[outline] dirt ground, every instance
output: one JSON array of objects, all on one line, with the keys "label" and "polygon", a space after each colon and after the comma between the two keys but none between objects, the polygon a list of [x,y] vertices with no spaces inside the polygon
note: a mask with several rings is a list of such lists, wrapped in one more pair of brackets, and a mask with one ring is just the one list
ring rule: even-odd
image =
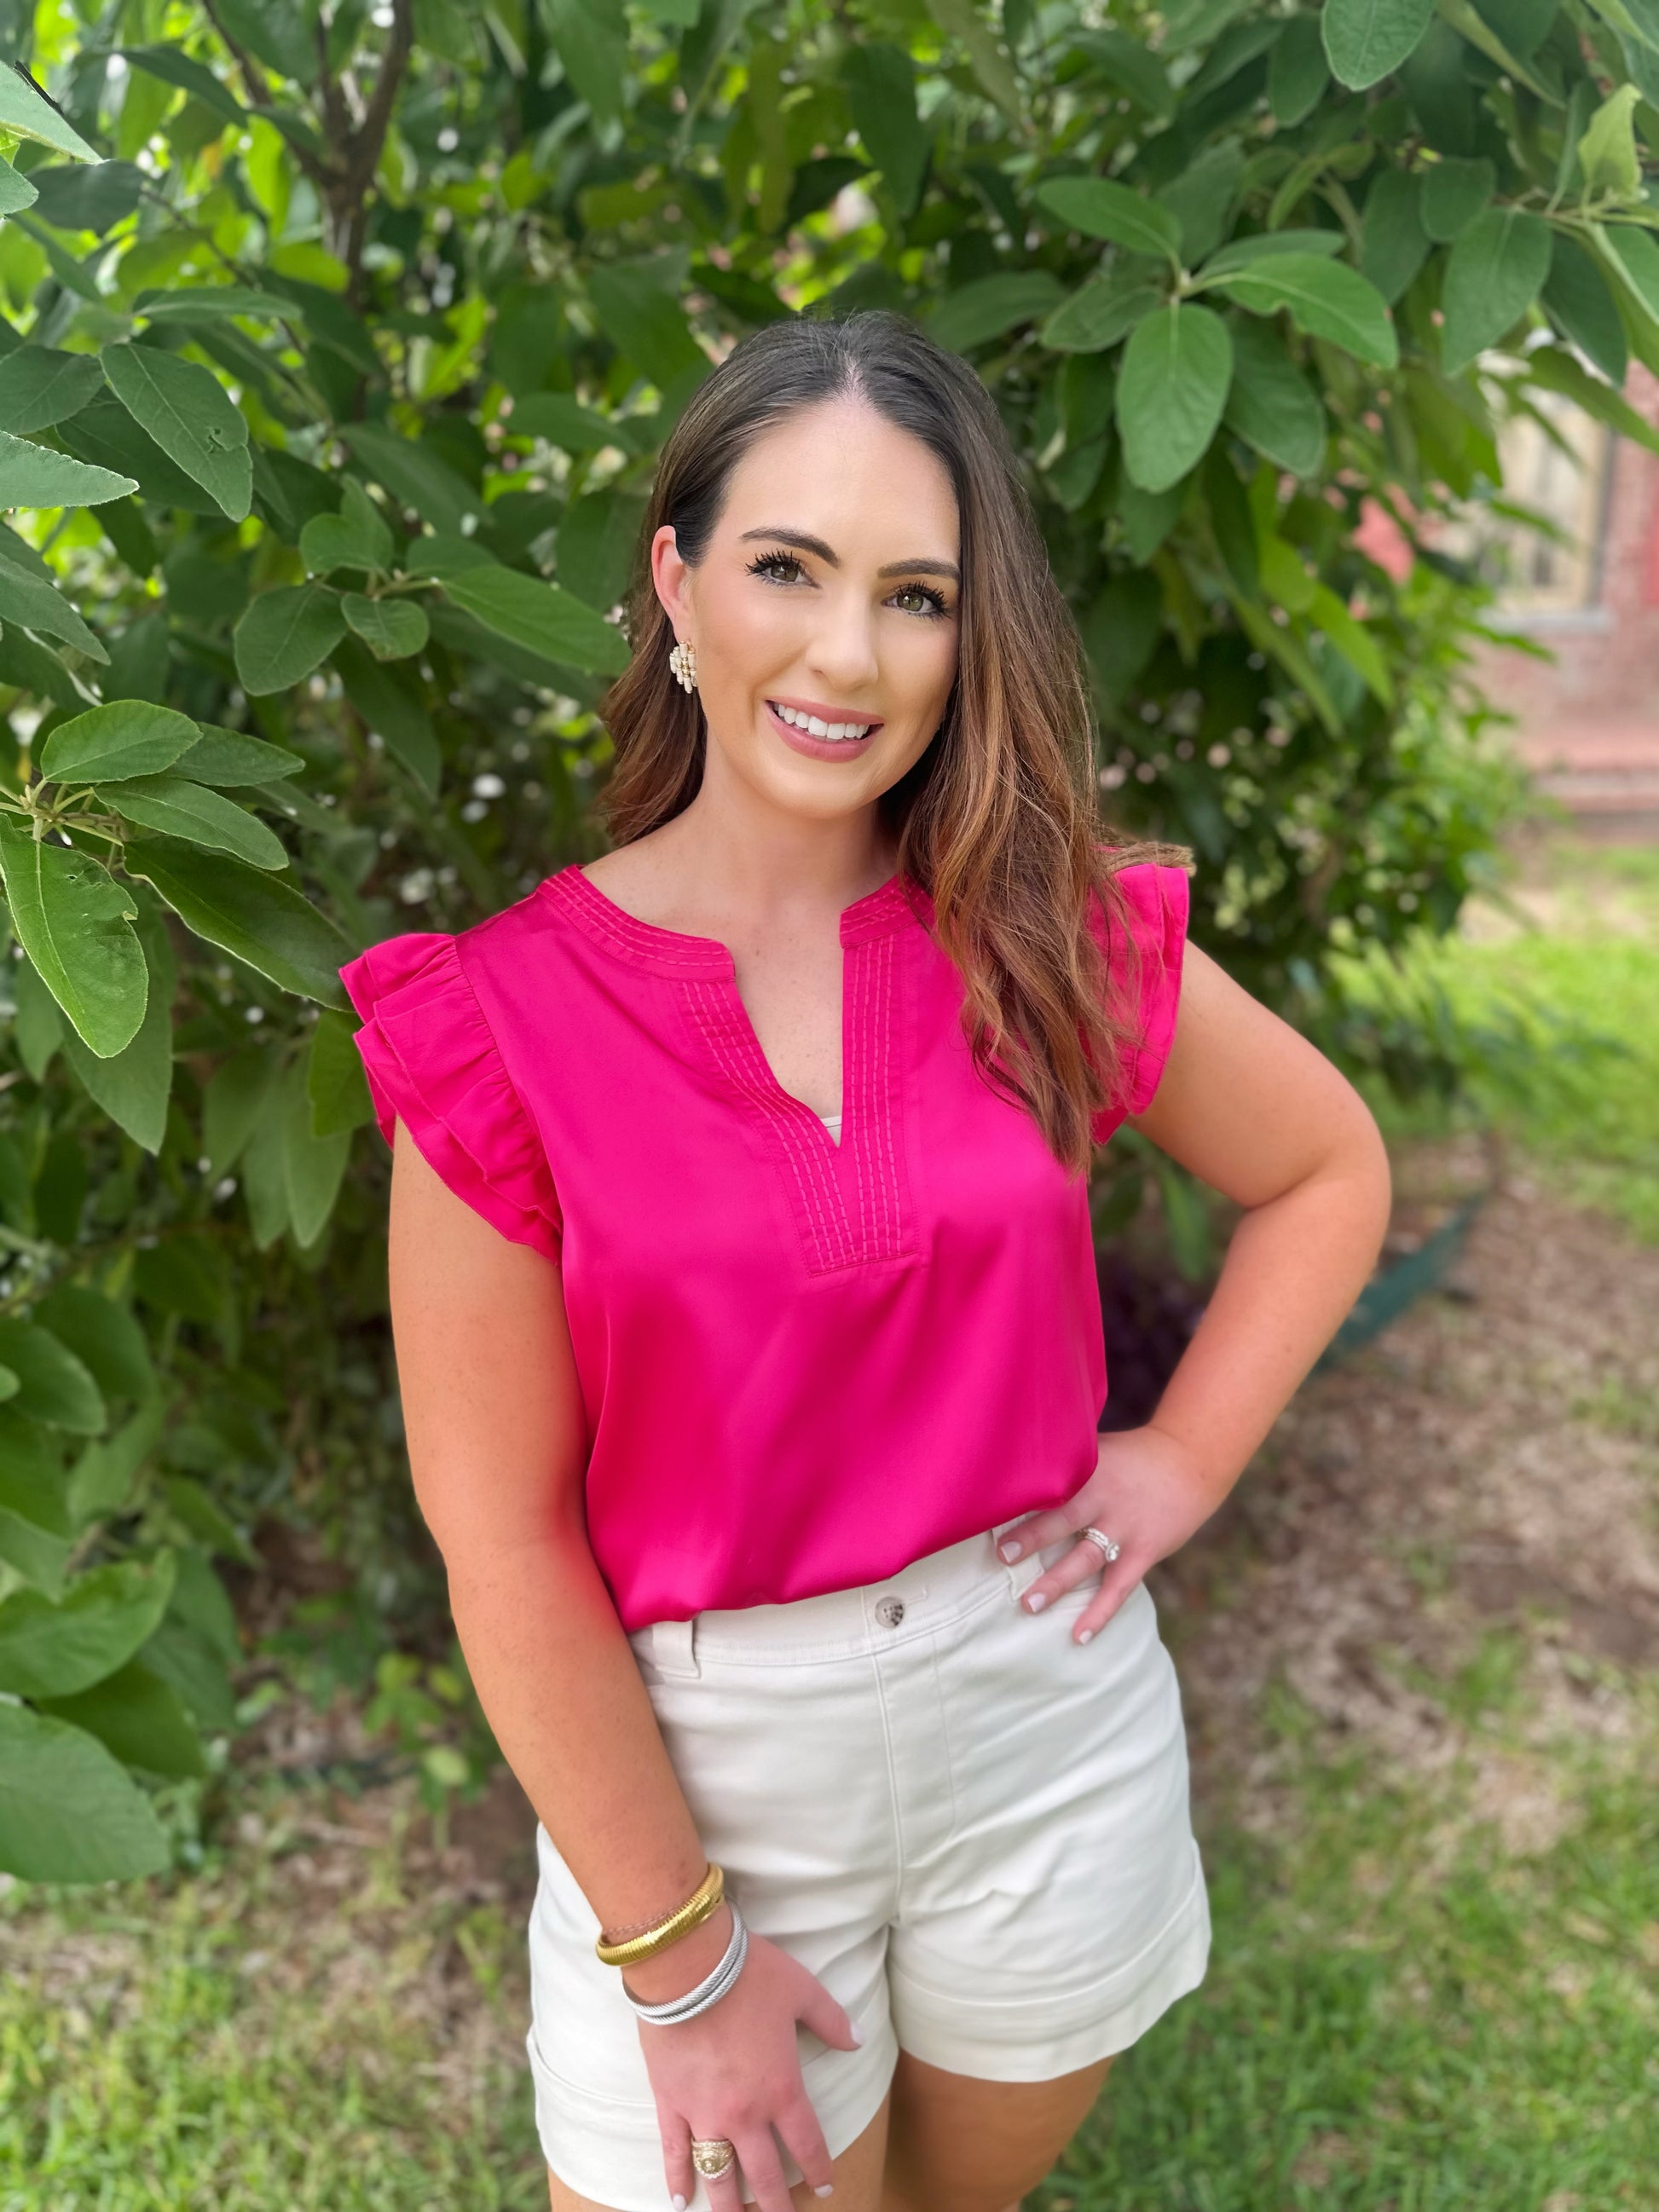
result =
[{"label": "dirt ground", "polygon": [[[1285,1753],[1259,1726],[1269,1684],[1283,1680],[1335,1739],[1364,1747],[1377,1778],[1419,1777],[1467,1754],[1478,1764],[1473,1814],[1494,1820],[1507,1848],[1530,1851],[1551,1842],[1572,1810],[1548,1762],[1526,1750],[1487,1748],[1424,1683],[1440,1685],[1474,1662],[1493,1630],[1523,1629],[1517,1690],[1528,1745],[1589,1735],[1639,1757],[1643,1738],[1633,1673],[1659,1662],[1659,1249],[1637,1243],[1613,1219],[1556,1200],[1519,1172],[1508,1172],[1477,1216],[1447,1288],[1421,1299],[1347,1362],[1307,1381],[1223,1509],[1191,1544],[1150,1577],[1182,1678],[1198,1798],[1223,1794],[1246,1827],[1271,1832],[1285,1810],[1276,1783]],[[1419,1187],[1461,1164],[1420,1148],[1399,1180]]]}]

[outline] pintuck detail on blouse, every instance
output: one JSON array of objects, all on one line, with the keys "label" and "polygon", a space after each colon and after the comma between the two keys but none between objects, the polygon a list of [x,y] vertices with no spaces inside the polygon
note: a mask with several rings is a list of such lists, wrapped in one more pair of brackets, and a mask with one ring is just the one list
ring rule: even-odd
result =
[{"label": "pintuck detail on blouse", "polygon": [[[921,885],[895,878],[842,910],[842,1109],[839,1143],[811,1106],[782,1089],[760,1048],[725,944],[639,921],[572,863],[459,935],[411,932],[372,946],[339,970],[364,1025],[356,1034],[380,1129],[390,1144],[398,1119],[445,1182],[502,1233],[557,1262],[587,1434],[583,1496],[587,1537],[624,1627],[803,1596],[879,1579],[945,1544],[1068,1498],[1094,1468],[1108,1377],[1086,1178],[1056,1162],[1031,1116],[981,1074],[961,1024],[963,980],[932,933],[933,903]],[[1138,863],[1118,872],[1139,972],[1095,902],[1089,920],[1108,953],[1107,987],[1138,1040],[1123,1099],[1091,1122],[1097,1143],[1152,1102],[1175,1030],[1188,912],[1188,880],[1180,868]]]},{"label": "pintuck detail on blouse", "polygon": [[505,1236],[559,1258],[561,1211],[538,1133],[504,1065],[494,1036],[465,970],[456,937],[439,933],[408,933],[371,947],[340,969],[341,978],[364,1024],[356,1036],[379,1127],[389,1146],[399,1116],[441,1178]]}]

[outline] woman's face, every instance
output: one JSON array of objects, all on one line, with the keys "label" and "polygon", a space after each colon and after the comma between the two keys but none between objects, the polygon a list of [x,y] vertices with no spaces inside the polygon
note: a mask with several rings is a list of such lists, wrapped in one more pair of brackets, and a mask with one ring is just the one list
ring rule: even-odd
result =
[{"label": "woman's face", "polygon": [[926,447],[859,401],[835,400],[807,407],[757,439],[732,473],[722,515],[695,571],[679,559],[672,526],[659,530],[651,549],[655,586],[679,637],[696,647],[697,689],[708,728],[711,757],[781,808],[823,817],[867,807],[908,770],[935,736],[956,677],[959,633],[959,538],[957,501],[945,469]]}]

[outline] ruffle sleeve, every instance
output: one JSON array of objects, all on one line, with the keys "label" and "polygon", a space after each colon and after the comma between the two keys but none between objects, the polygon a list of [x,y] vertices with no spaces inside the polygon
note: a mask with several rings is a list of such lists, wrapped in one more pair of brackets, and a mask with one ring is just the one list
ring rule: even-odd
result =
[{"label": "ruffle sleeve", "polygon": [[1118,870],[1115,878],[1125,894],[1129,929],[1139,954],[1138,973],[1132,974],[1130,960],[1120,943],[1111,945],[1110,984],[1115,1011],[1133,1023],[1138,1036],[1127,1101],[1121,1106],[1101,1109],[1091,1127],[1096,1143],[1103,1143],[1123,1121],[1146,1111],[1157,1091],[1175,1034],[1189,914],[1189,884],[1186,871],[1178,866],[1138,862]]},{"label": "ruffle sleeve", "polygon": [[390,1146],[396,1120],[401,1120],[418,1148],[445,1183],[504,1236],[560,1260],[562,1218],[549,1164],[535,1122],[508,1073],[453,934],[415,931],[383,940],[339,968],[340,978],[363,1024],[355,1034],[380,1132]]}]

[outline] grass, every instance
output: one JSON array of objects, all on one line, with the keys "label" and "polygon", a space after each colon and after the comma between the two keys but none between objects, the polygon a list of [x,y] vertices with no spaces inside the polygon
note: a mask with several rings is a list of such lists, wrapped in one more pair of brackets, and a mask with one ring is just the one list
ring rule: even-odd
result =
[{"label": "grass", "polygon": [[1650,1787],[1588,1764],[1576,1776],[1580,1815],[1571,1832],[1535,1856],[1509,1856],[1488,1822],[1457,1823],[1443,1780],[1433,1798],[1376,1789],[1358,1758],[1309,1764],[1299,1778],[1294,1848],[1270,1849],[1236,1830],[1206,1838],[1216,1936],[1211,1974],[1119,2063],[1097,2111],[1031,2205],[1038,2212],[1650,2212],[1659,2165],[1655,1971],[1659,1963],[1659,1814]]},{"label": "grass", "polygon": [[[1441,985],[1461,1020],[1474,1027],[1512,1005],[1546,1008],[1583,1033],[1585,1043],[1564,1048],[1544,1027],[1520,1068],[1471,1063],[1468,1105],[1455,1120],[1493,1124],[1525,1148],[1538,1172],[1571,1200],[1619,1215],[1646,1242],[1659,1243],[1659,848],[1610,846],[1562,835],[1550,845],[1546,919],[1533,911],[1517,919],[1484,902],[1466,913],[1460,933],[1418,951],[1411,965]],[[1379,1120],[1391,1138],[1436,1133],[1448,1118],[1431,1108],[1414,1113],[1373,1097]]]},{"label": "grass", "polygon": [[0,2212],[525,2212],[546,2203],[527,2076],[507,2035],[453,2037],[432,2000],[434,1953],[452,1948],[480,1961],[465,2008],[489,2019],[496,1961],[520,1948],[522,1931],[494,1912],[388,1895],[384,1857],[356,1895],[313,1896],[312,1912],[296,1912],[271,1893],[279,1856],[218,1853],[201,1875],[100,1889],[13,1892],[0,1926],[9,1969],[0,1992]]}]

